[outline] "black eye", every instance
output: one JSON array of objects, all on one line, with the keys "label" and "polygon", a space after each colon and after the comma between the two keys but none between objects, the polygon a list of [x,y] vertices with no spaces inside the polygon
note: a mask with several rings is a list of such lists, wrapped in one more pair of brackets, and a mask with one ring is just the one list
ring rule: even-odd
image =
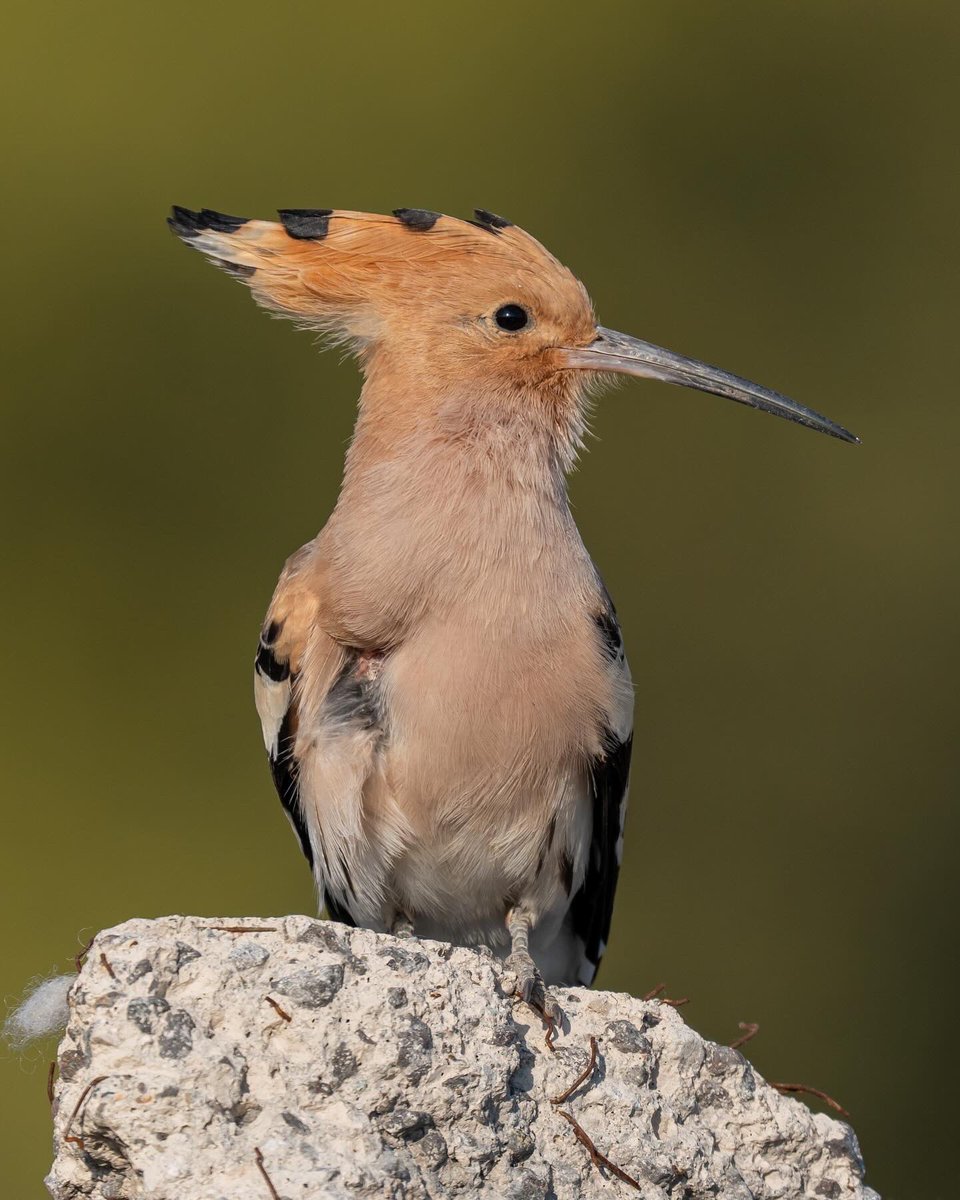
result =
[{"label": "black eye", "polygon": [[495,321],[500,328],[507,331],[514,332],[524,328],[528,324],[529,318],[525,309],[517,304],[507,304],[498,309],[495,314]]}]

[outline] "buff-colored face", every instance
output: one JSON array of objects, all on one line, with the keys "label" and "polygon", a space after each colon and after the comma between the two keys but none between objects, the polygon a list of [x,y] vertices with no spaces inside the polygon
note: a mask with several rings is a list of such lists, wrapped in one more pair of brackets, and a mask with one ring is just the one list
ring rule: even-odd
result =
[{"label": "buff-colored face", "polygon": [[354,348],[366,365],[396,372],[421,393],[452,388],[486,389],[490,395],[523,393],[578,394],[584,373],[623,373],[665,381],[720,395],[853,442],[857,439],[842,427],[783,396],[714,367],[598,326],[585,287],[527,232],[481,209],[472,222],[421,210],[398,209],[390,216],[335,210],[282,210],[280,223],[241,219],[206,210],[196,213],[176,207],[169,223],[179,237],[246,282],[260,304]]},{"label": "buff-colored face", "polygon": [[489,248],[482,243],[435,267],[430,281],[405,293],[403,302],[387,315],[386,342],[406,355],[427,363],[436,378],[469,379],[478,385],[534,388],[569,369],[562,356],[569,347],[587,347],[598,335],[591,302],[582,284],[528,235],[510,228],[498,236],[498,243]]}]

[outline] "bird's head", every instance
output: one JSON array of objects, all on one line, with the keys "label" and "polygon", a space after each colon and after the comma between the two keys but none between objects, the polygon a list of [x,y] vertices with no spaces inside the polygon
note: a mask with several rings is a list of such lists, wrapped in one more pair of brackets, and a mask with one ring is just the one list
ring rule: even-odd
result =
[{"label": "bird's head", "polygon": [[399,209],[389,216],[338,210],[281,210],[279,222],[249,220],[207,210],[174,209],[168,223],[179,237],[249,285],[259,304],[306,327],[323,332],[358,353],[365,370],[394,378],[412,395],[465,394],[487,398],[491,404],[537,402],[562,419],[566,410],[579,410],[585,382],[593,375],[620,373],[653,378],[717,394],[768,411],[850,442],[859,440],[842,427],[779,394],[708,365],[599,326],[584,286],[533,237],[501,217],[480,209],[471,222],[420,209]]}]

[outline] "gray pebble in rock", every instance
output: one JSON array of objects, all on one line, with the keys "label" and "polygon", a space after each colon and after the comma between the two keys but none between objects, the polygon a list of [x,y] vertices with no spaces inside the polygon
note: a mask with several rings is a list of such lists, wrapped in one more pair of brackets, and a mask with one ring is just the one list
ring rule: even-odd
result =
[{"label": "gray pebble in rock", "polygon": [[241,971],[262,966],[269,957],[269,951],[261,945],[255,942],[244,941],[236,945],[228,954],[228,960],[236,969]]},{"label": "gray pebble in rock", "polygon": [[273,986],[275,990],[280,992],[306,1009],[318,1009],[328,1006],[343,986],[344,968],[339,963],[308,968],[278,979]]}]

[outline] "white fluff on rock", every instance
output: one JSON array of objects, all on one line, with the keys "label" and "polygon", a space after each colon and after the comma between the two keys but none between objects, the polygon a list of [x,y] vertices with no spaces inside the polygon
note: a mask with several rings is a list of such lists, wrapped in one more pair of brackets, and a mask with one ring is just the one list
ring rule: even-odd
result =
[{"label": "white fluff on rock", "polygon": [[[502,992],[502,966],[486,952],[391,937],[297,916],[284,918],[214,920],[186,917],[135,920],[100,934],[70,998],[70,1021],[60,1051],[54,1118],[56,1157],[47,1185],[56,1200],[270,1200],[483,1196],[495,1200],[577,1200],[638,1194],[649,1200],[878,1200],[863,1183],[863,1163],[851,1128],[771,1089],[738,1051],[702,1040],[670,1006],[614,993],[558,990],[569,1024],[550,1053],[535,1014]],[[613,1176],[603,1177],[561,1111],[571,1114],[601,1152],[639,1183],[639,1193]],[[593,1075],[559,1106],[554,1101],[588,1064],[591,1035],[600,1051]]]},{"label": "white fluff on rock", "polygon": [[68,1020],[68,992],[77,979],[75,973],[46,979],[31,989],[24,1000],[7,1018],[3,1027],[3,1037],[18,1050],[34,1040],[63,1032]]}]

